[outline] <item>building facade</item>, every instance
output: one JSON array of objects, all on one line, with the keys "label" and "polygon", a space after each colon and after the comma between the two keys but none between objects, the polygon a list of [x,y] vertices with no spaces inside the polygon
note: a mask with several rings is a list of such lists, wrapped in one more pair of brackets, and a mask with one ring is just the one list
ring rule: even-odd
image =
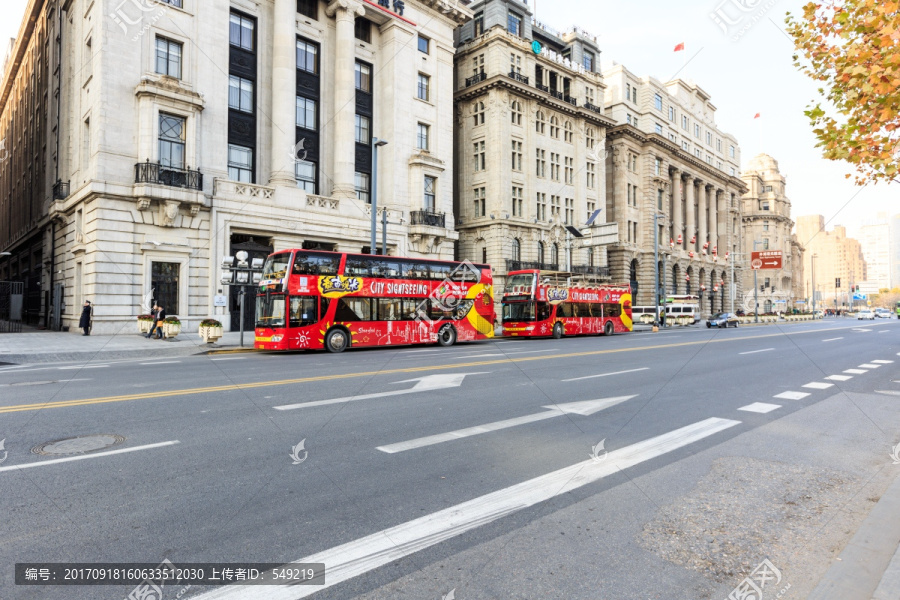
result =
[{"label": "building facade", "polygon": [[[84,299],[94,302],[94,329],[100,333],[118,333],[155,299],[180,318],[188,330],[213,313],[232,329],[239,325],[236,292],[224,308],[214,308],[222,258],[246,249],[254,258],[279,249],[295,247],[370,252],[371,200],[377,190],[379,209],[386,209],[388,254],[452,258],[457,237],[453,212],[453,31],[472,16],[463,3],[440,0],[175,0],[125,3],[109,0],[32,0],[4,78],[0,117],[11,158],[0,166],[0,208],[11,220],[0,236],[0,251],[12,252],[12,259],[0,260],[0,276],[38,279],[38,312],[49,315],[51,305],[64,305],[59,325],[73,327]],[[28,130],[29,144],[19,143],[24,107],[48,123]],[[253,325],[252,300],[244,324]]]},{"label": "building facade", "polygon": [[803,247],[792,232],[794,225],[791,215],[791,202],[786,193],[786,180],[779,170],[777,161],[769,155],[761,154],[753,158],[740,175],[748,189],[742,199],[743,206],[742,223],[743,257],[749,257],[753,251],[769,251],[778,250],[782,252],[782,269],[762,269],[758,271],[756,284],[759,289],[754,291],[754,273],[749,269],[744,272],[744,287],[746,291],[743,307],[748,312],[754,310],[754,301],[758,299],[760,312],[779,312],[805,308],[802,302],[795,306],[795,300],[805,301],[806,297],[802,290],[803,272]]},{"label": "building facade", "polygon": [[859,239],[862,251],[866,264],[866,279],[860,282],[860,292],[868,294],[877,294],[882,289],[890,289],[892,286],[891,231],[887,213],[879,213],[875,219],[868,221],[860,228]]},{"label": "building facade", "polygon": [[[475,17],[457,31],[456,103],[457,169],[456,207],[459,242],[458,257],[492,264],[500,299],[507,272],[524,267],[590,273],[604,279],[609,273],[603,246],[586,247],[576,235],[584,230],[603,232],[608,219],[607,211],[595,212],[604,207],[605,180],[604,157],[606,130],[613,123],[602,111],[605,83],[598,69],[600,52],[594,36],[577,28],[563,34],[534,21],[527,5],[515,0],[483,0],[470,5]],[[586,228],[590,216],[594,216],[592,227]],[[565,227],[576,228],[575,235]]]},{"label": "building facade", "polygon": [[618,243],[608,248],[610,270],[614,280],[629,281],[636,292],[635,305],[653,306],[656,269],[663,294],[700,295],[702,315],[741,305],[744,264],[736,259],[740,250],[741,197],[747,188],[740,178],[740,149],[734,137],[720,130],[715,121],[715,107],[702,87],[678,79],[665,84],[651,77],[638,77],[619,64],[602,71],[607,85],[605,101],[607,115],[619,124],[608,130],[606,218],[618,225]]},{"label": "building facade", "polygon": [[[796,223],[797,238],[803,245],[805,250],[803,260],[804,295],[811,304],[814,290],[817,307],[840,307],[847,304],[850,287],[859,284],[867,279],[867,268],[860,243],[856,239],[847,237],[846,227],[835,225],[832,231],[825,231],[825,219],[823,215],[798,216]],[[837,279],[840,279],[840,288],[836,288]]]}]

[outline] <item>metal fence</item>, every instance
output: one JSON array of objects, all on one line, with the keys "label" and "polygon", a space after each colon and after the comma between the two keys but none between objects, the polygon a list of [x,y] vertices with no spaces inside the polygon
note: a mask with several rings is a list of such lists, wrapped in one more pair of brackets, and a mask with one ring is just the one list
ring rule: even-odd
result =
[{"label": "metal fence", "polygon": [[24,294],[24,282],[0,282],[0,333],[12,333],[21,332],[22,328],[22,317]]}]

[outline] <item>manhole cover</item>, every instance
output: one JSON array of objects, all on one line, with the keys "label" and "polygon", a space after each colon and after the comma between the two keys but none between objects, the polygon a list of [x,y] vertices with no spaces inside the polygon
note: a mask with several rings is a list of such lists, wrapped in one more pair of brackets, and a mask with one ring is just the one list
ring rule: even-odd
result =
[{"label": "manhole cover", "polygon": [[76,437],[48,442],[32,448],[32,453],[43,455],[58,455],[79,454],[91,452],[104,449],[113,446],[118,445],[125,441],[125,437],[115,434],[96,434]]}]

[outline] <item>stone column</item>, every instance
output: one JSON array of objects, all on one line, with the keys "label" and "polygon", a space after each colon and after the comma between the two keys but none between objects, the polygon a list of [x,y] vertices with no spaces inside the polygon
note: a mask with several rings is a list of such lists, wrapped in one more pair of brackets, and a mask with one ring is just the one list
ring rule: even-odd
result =
[{"label": "stone column", "polygon": [[[683,199],[681,175],[681,170],[673,168],[671,172],[672,200],[672,220],[673,224],[672,231],[672,239],[677,240],[679,234],[683,235]],[[682,240],[682,245],[677,248],[682,249],[684,240]]]},{"label": "stone column", "polygon": [[718,242],[718,196],[716,189],[711,185],[707,187],[707,193],[709,197],[709,231],[710,255]]},{"label": "stone column", "polygon": [[355,38],[354,28],[356,16],[362,16],[366,13],[359,0],[333,0],[326,9],[326,15],[336,20],[334,88],[334,107],[330,134],[325,137],[330,138],[333,152],[333,184],[331,196],[337,198],[352,198],[356,197],[355,188]]},{"label": "stone column", "polygon": [[725,251],[731,251],[728,242],[728,225],[729,213],[724,190],[720,189],[715,190],[717,205],[717,230],[718,244],[722,246],[719,249],[719,254],[724,256]]},{"label": "stone column", "polygon": [[708,241],[708,234],[707,227],[708,223],[707,206],[707,196],[708,194],[706,184],[700,180],[700,186],[698,190],[698,220],[699,230],[697,244],[698,248],[702,250],[704,243]]},{"label": "stone column", "polygon": [[273,96],[271,147],[271,164],[270,185],[296,186],[294,162],[291,158],[296,141],[296,25],[297,5],[293,0],[275,0],[274,13],[272,73]]},{"label": "stone column", "polygon": [[692,176],[688,174],[685,183],[685,210],[687,214],[685,236],[686,250],[696,252],[696,245],[691,245],[690,240],[694,235],[696,230],[694,206],[695,202],[695,191],[694,180]]}]

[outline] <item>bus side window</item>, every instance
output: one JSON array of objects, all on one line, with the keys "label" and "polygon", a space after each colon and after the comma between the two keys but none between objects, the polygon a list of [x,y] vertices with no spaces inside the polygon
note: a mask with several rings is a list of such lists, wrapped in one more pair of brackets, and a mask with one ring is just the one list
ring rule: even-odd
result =
[{"label": "bus side window", "polygon": [[537,302],[537,320],[541,321],[549,319],[551,314],[551,305],[546,302]]},{"label": "bus side window", "polygon": [[316,298],[311,296],[302,297],[293,295],[290,299],[290,327],[301,327],[313,324],[317,322],[316,313]]},{"label": "bus side window", "polygon": [[605,310],[606,316],[611,317],[617,317],[621,316],[622,310],[620,304],[609,303],[605,305]]},{"label": "bus side window", "polygon": [[321,297],[319,299],[319,321],[325,320],[330,304],[331,298]]}]

